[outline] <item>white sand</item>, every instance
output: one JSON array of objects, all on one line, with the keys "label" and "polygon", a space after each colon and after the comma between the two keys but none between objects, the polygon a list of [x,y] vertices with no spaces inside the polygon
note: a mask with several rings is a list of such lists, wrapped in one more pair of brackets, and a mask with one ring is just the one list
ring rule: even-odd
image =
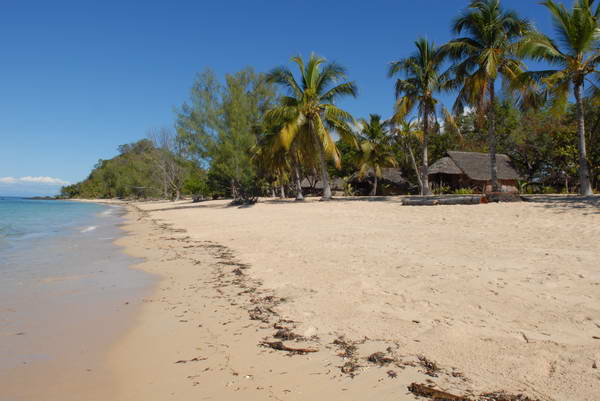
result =
[{"label": "white sand", "polygon": [[[478,392],[502,389],[546,400],[597,401],[600,393],[600,370],[592,367],[594,360],[600,363],[600,330],[600,212],[597,199],[587,203],[571,203],[555,199],[545,203],[496,204],[470,206],[402,207],[397,199],[387,201],[265,202],[246,208],[228,207],[224,200],[193,204],[188,202],[136,204],[152,217],[184,230],[195,241],[213,241],[233,249],[239,261],[250,264],[249,274],[287,301],[276,309],[285,317],[302,322],[297,332],[320,335],[322,343],[331,342],[339,333],[356,340],[365,337],[388,344],[396,343],[402,356],[423,354],[446,370],[457,369],[470,380],[454,389]],[[200,293],[190,304],[206,302]],[[167,273],[175,283],[178,272],[174,269]]]}]

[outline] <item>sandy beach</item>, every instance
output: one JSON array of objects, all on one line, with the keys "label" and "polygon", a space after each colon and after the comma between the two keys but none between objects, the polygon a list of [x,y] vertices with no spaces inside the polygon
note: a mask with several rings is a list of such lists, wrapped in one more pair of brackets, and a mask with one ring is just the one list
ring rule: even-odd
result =
[{"label": "sandy beach", "polygon": [[[453,394],[477,395],[501,390],[541,400],[594,401],[600,393],[600,273],[600,213],[597,197],[583,202],[557,197],[522,203],[469,206],[404,207],[398,199],[375,201],[350,199],[327,202],[265,201],[250,207],[228,207],[228,201],[133,203],[126,228],[133,234],[118,241],[133,255],[147,258],[138,268],[163,277],[154,295],[144,299],[135,327],[112,349],[107,362],[116,379],[115,401],[182,399],[262,400],[395,399],[415,399],[406,387],[413,382],[429,384]],[[272,348],[288,347],[292,352]]]}]

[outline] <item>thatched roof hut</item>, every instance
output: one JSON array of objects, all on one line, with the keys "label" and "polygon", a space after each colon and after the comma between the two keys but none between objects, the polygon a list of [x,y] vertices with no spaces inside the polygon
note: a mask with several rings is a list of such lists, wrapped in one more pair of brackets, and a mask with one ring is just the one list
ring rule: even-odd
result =
[{"label": "thatched roof hut", "polygon": [[[379,179],[378,190],[378,194],[387,196],[404,194],[408,193],[410,185],[409,183],[403,175],[400,168],[391,167],[381,168],[382,172],[382,175]],[[365,176],[361,178],[357,172],[350,178],[350,182],[356,194],[365,195],[369,195],[374,184],[375,173],[372,168],[366,172]]]},{"label": "thatched roof hut", "polygon": [[[301,180],[301,185],[304,191],[308,193],[320,193],[323,189],[323,185],[322,180],[316,177],[306,177]],[[335,177],[330,177],[330,186],[332,191],[337,192],[344,192],[344,182],[341,178]]]},{"label": "thatched roof hut", "polygon": [[[448,151],[447,156],[437,161],[429,167],[428,172],[430,179],[433,183],[440,183],[440,185],[447,185],[454,189],[463,188],[479,188],[485,191],[491,190],[490,156],[488,153],[468,152]],[[498,179],[503,191],[510,192],[516,192],[517,188],[517,181],[520,177],[511,162],[510,158],[504,154],[496,154]]]}]

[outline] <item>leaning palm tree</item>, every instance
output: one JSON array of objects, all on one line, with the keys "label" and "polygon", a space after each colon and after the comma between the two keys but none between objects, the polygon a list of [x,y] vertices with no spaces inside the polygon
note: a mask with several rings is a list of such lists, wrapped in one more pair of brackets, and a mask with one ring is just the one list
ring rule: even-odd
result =
[{"label": "leaning palm tree", "polygon": [[422,182],[422,177],[419,170],[413,147],[418,146],[422,148],[424,136],[417,122],[411,122],[404,120],[395,120],[393,127],[392,132],[397,144],[401,147],[404,157],[408,156],[416,175],[420,190],[420,195],[423,195],[423,190],[424,186]]},{"label": "leaning palm tree", "polygon": [[461,113],[465,106],[475,107],[479,116],[479,127],[483,126],[483,116],[487,114],[488,141],[490,160],[490,173],[493,192],[499,190],[497,175],[495,120],[495,87],[497,78],[502,78],[507,84],[523,72],[524,64],[516,55],[520,39],[531,30],[531,25],[527,20],[519,17],[515,12],[503,9],[499,0],[473,0],[469,6],[453,23],[453,32],[458,35],[465,34],[465,36],[457,38],[442,46],[441,52],[455,63],[451,68],[455,78],[448,84],[459,91],[454,107],[456,114]]},{"label": "leaning palm tree", "polygon": [[404,77],[396,81],[396,96],[397,100],[393,120],[400,122],[414,109],[418,109],[418,118],[422,123],[423,127],[422,158],[422,165],[419,173],[422,195],[430,195],[431,191],[428,181],[428,140],[430,133],[430,128],[433,124],[435,119],[435,109],[438,102],[434,95],[444,87],[444,75],[441,71],[443,59],[438,47],[424,38],[420,38],[415,43],[417,49],[415,53],[409,57],[392,63],[389,69],[389,76],[400,74]]},{"label": "leaning palm tree", "polygon": [[571,88],[576,102],[576,113],[578,133],[580,190],[581,195],[592,195],[586,149],[585,126],[583,99],[585,81],[594,82],[589,79],[598,73],[600,65],[600,4],[593,10],[593,0],[576,0],[571,11],[551,0],[543,2],[551,13],[555,30],[559,43],[538,32],[532,32],[526,39],[521,50],[521,55],[537,60],[546,62],[559,68],[542,71],[533,71],[522,74],[517,85],[535,86],[540,83],[545,84],[545,93],[556,108],[566,105]]},{"label": "leaning palm tree", "polygon": [[389,133],[386,123],[381,121],[381,116],[376,114],[371,114],[368,121],[362,118],[359,122],[361,128],[359,148],[360,146],[359,171],[359,175],[362,179],[372,169],[374,177],[374,183],[371,192],[371,196],[377,196],[378,180],[383,177],[383,168],[398,166],[391,146]]},{"label": "leaning palm tree", "polygon": [[283,127],[279,133],[280,142],[286,149],[290,149],[294,157],[310,160],[316,153],[323,183],[323,200],[332,199],[326,160],[329,157],[339,169],[341,163],[339,150],[332,135],[333,131],[337,132],[342,139],[354,142],[354,136],[350,127],[355,121],[350,114],[335,105],[336,100],[345,96],[357,96],[356,86],[352,81],[347,83],[345,69],[336,63],[326,63],[326,60],[313,54],[306,64],[300,56],[293,57],[292,61],[296,63],[301,74],[297,82],[292,72],[285,66],[276,68],[268,74],[268,80],[288,90],[288,95],[280,97],[280,104],[266,113],[265,119]]}]

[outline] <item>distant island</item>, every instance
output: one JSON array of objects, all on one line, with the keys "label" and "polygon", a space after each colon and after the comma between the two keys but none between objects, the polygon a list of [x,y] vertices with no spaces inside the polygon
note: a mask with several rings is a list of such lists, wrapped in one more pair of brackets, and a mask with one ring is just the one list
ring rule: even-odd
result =
[{"label": "distant island", "polygon": [[61,197],[57,196],[36,196],[32,197],[25,197],[22,199],[31,200],[58,200],[62,199]]}]

